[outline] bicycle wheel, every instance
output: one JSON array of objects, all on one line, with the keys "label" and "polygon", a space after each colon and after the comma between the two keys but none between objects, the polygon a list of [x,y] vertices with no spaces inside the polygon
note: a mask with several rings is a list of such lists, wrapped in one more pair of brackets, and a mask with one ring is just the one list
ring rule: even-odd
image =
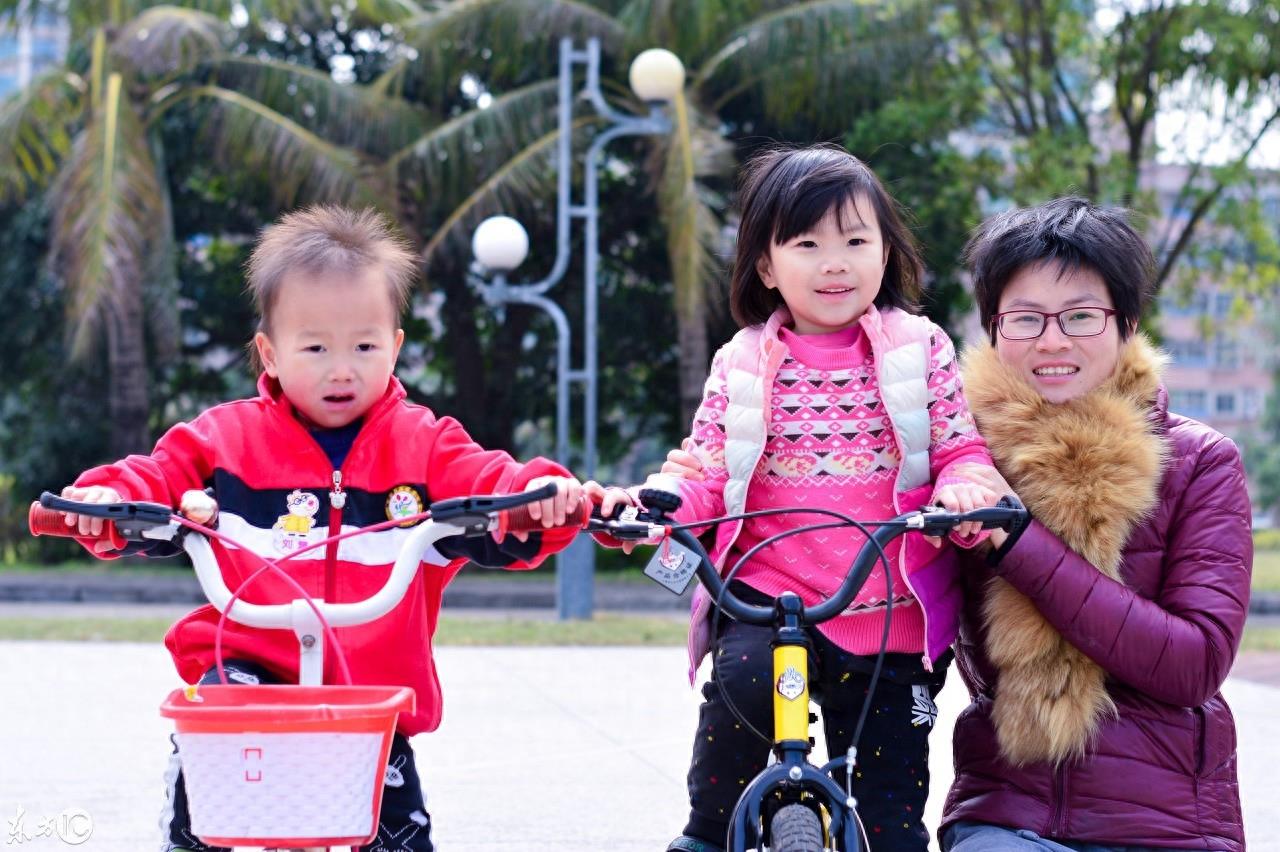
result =
[{"label": "bicycle wheel", "polygon": [[791,804],[783,807],[774,814],[770,827],[770,852],[823,852],[824,846],[822,826],[818,816],[812,809],[801,804]]}]

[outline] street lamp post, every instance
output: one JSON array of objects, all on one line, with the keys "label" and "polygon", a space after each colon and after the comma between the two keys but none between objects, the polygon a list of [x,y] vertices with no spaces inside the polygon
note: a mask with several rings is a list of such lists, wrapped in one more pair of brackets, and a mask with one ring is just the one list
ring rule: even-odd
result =
[{"label": "street lamp post", "polygon": [[[639,53],[631,65],[629,79],[634,92],[651,107],[648,115],[634,115],[614,110],[606,101],[600,88],[600,47],[597,39],[589,39],[585,50],[575,49],[571,39],[563,39],[560,44],[557,167],[557,250],[552,270],[543,280],[526,284],[510,284],[505,277],[523,261],[528,249],[528,237],[520,223],[506,216],[484,220],[473,235],[473,250],[478,261],[491,274],[491,281],[479,283],[485,301],[502,315],[506,303],[525,304],[543,309],[551,316],[557,331],[556,453],[558,461],[569,467],[569,392],[572,381],[583,384],[583,453],[581,469],[588,480],[596,475],[598,391],[598,163],[605,145],[617,137],[631,135],[663,135],[672,129],[662,105],[674,98],[683,86],[684,70],[678,58],[667,50],[652,49]],[[570,368],[570,324],[562,308],[543,294],[563,278],[569,263],[571,222],[572,218],[584,219],[584,302],[582,336],[583,366],[579,371]],[[560,556],[557,574],[557,606],[560,619],[589,618],[593,608],[594,551],[591,542],[580,537]],[[574,204],[571,195],[572,183],[573,65],[586,64],[585,93],[597,114],[608,120],[609,125],[594,137],[585,157],[582,204]]]}]

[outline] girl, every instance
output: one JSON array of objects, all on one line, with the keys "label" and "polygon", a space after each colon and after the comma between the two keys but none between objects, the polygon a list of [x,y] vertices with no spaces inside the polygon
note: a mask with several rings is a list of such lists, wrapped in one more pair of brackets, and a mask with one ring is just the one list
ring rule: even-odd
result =
[{"label": "girl", "polygon": [[[990,466],[990,458],[965,405],[951,342],[940,328],[915,314],[923,269],[917,248],[880,181],[864,163],[836,146],[766,152],[747,167],[730,299],[734,317],[743,329],[716,354],[686,449],[670,457],[702,468],[681,481],[681,522],[779,506],[829,507],[861,519],[884,519],[935,501],[959,512],[995,503],[997,494],[950,473],[960,463]],[[912,536],[904,548],[889,548],[893,594],[886,662],[861,739],[853,789],[873,850],[925,850],[928,842],[922,818],[928,786],[927,742],[957,627],[960,593],[954,551]],[[706,684],[688,780],[691,813],[684,831],[668,850],[710,852],[723,846],[730,817],[743,788],[765,765],[770,745],[737,720],[714,681]],[[810,630],[829,755],[847,751],[884,630],[886,581],[877,567],[847,614]],[[836,590],[862,541],[855,530],[824,531],[783,539],[737,573],[733,590],[749,602],[760,603],[791,589],[811,605]],[[771,678],[770,630],[721,619],[719,635],[710,637],[709,598],[698,588],[690,633],[691,674],[714,641],[716,675],[736,706],[758,731],[771,731]],[[719,525],[712,557],[723,571],[755,544],[804,519],[775,515]],[[599,494],[606,511],[632,496],[618,488]],[[957,543],[974,544],[976,529],[956,530]]]}]

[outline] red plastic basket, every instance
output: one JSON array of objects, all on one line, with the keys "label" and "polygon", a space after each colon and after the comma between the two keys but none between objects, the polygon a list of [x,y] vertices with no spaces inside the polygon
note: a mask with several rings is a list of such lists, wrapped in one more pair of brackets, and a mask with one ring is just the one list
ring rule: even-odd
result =
[{"label": "red plastic basket", "polygon": [[415,710],[415,694],[409,687],[257,685],[210,685],[172,691],[160,708],[163,716],[174,719],[194,834],[206,844],[218,846],[361,846],[376,837],[385,769],[398,714]]}]

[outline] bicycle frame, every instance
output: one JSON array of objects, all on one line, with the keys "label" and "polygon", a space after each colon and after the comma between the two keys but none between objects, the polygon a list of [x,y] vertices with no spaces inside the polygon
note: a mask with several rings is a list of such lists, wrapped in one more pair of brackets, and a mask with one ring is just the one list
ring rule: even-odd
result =
[{"label": "bicycle frame", "polygon": [[[862,852],[853,798],[835,782],[831,775],[808,761],[812,748],[809,725],[817,719],[809,710],[809,643],[804,626],[822,621],[844,609],[827,606],[843,597],[839,592],[805,619],[805,608],[799,596],[789,591],[778,597],[773,610],[773,701],[774,715],[773,750],[777,760],[758,774],[742,792],[731,816],[727,845],[728,852],[740,852],[759,847],[763,839],[756,827],[761,825],[767,800],[778,794],[783,801],[810,802],[819,805],[826,814],[824,830],[840,852]],[[700,557],[699,578],[729,615],[749,623],[759,623],[759,608],[746,606],[725,592],[718,573],[707,572],[711,562],[698,540],[686,530],[672,531],[672,538]],[[864,547],[844,583],[860,588],[872,570],[877,551],[868,545]],[[872,532],[881,549],[906,528],[887,524]]]},{"label": "bicycle frame", "polygon": [[[1026,511],[1014,497],[1005,497],[999,505],[957,515],[940,510],[910,512],[876,524],[837,591],[830,598],[808,608],[794,592],[785,592],[776,599],[772,609],[746,604],[731,594],[698,539],[685,527],[662,527],[664,533],[699,557],[696,574],[721,610],[743,623],[773,626],[773,751],[777,759],[747,785],[733,810],[727,840],[727,852],[745,852],[763,844],[762,818],[766,804],[776,796],[783,805],[794,802],[819,807],[826,816],[822,829],[837,852],[863,852],[854,797],[836,783],[830,773],[845,760],[837,757],[820,769],[807,760],[813,746],[809,727],[817,719],[809,710],[809,642],[804,627],[836,617],[849,605],[891,540],[910,530],[941,536],[962,521],[979,521],[986,530],[999,526],[1010,530],[1009,546],[1017,539],[1029,520]],[[666,508],[679,505],[668,496]],[[663,523],[661,508],[654,519]],[[642,503],[652,492],[641,492]]]}]

